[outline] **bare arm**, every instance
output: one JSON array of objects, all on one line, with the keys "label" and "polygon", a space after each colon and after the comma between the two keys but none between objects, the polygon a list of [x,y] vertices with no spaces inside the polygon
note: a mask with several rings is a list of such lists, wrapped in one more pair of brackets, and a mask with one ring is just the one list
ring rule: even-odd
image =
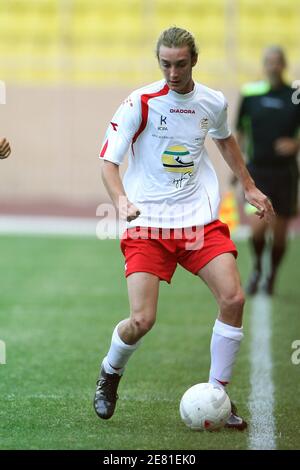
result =
[{"label": "bare arm", "polygon": [[239,129],[236,133],[236,140],[238,145],[240,149],[244,150],[244,143],[245,137],[243,133]]},{"label": "bare arm", "polygon": [[234,137],[232,135],[225,139],[213,139],[228,165],[231,169],[242,185],[246,199],[249,203],[257,208],[256,214],[261,218],[265,216],[267,220],[270,220],[274,214],[274,210],[270,201],[267,196],[260,191],[256,186],[247,169],[239,147]]},{"label": "bare arm", "polygon": [[102,168],[102,178],[105,186],[112,201],[114,205],[117,209],[119,213],[121,218],[131,221],[135,219],[140,215],[140,211],[128,200],[120,177],[119,170],[119,166],[109,161],[104,161]]}]

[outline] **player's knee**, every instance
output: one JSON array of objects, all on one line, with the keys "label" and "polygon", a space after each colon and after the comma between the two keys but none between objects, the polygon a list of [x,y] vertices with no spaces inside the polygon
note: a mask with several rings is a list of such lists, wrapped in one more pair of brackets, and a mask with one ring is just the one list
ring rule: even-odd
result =
[{"label": "player's knee", "polygon": [[134,315],[131,320],[133,324],[134,328],[138,333],[138,334],[142,336],[149,332],[155,323],[155,319],[153,316],[135,315]]},{"label": "player's knee", "polygon": [[244,305],[245,303],[245,296],[243,290],[240,288],[239,290],[233,293],[228,294],[222,297],[220,303],[221,310],[225,310],[235,312],[242,314]]}]

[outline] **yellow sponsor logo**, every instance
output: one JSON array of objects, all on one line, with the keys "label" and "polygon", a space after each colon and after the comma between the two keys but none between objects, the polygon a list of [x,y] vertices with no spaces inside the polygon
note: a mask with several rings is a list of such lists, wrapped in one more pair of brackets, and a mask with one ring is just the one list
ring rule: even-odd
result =
[{"label": "yellow sponsor logo", "polygon": [[190,153],[186,147],[181,145],[177,145],[175,146],[171,146],[167,148],[164,152],[162,156],[162,163],[167,172],[184,173],[192,173],[194,168],[194,164],[193,160],[190,155]]}]

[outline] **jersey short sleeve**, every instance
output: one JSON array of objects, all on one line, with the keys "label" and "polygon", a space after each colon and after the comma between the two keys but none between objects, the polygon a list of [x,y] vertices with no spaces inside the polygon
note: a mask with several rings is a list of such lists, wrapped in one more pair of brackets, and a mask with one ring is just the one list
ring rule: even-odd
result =
[{"label": "jersey short sleeve", "polygon": [[141,120],[141,114],[139,98],[131,94],[120,106],[114,115],[107,129],[103,143],[100,152],[99,157],[117,164],[120,165],[123,161],[132,140],[139,127]]},{"label": "jersey short sleeve", "polygon": [[231,135],[231,131],[228,125],[228,121],[227,112],[228,104],[223,94],[221,92],[217,94],[219,94],[220,98],[220,105],[218,110],[214,114],[214,120],[212,126],[208,132],[211,137],[217,139],[225,139]]}]

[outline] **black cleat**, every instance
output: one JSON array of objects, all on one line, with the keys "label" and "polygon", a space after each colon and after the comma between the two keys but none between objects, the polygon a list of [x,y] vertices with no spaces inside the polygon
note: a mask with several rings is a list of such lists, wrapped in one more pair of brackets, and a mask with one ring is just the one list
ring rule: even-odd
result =
[{"label": "black cleat", "polygon": [[110,374],[106,373],[103,367],[101,367],[100,374],[97,384],[96,391],[94,399],[94,408],[96,413],[99,417],[103,419],[107,419],[111,418],[114,412],[116,406],[116,402],[118,398],[117,391],[120,380],[122,376],[117,374]]},{"label": "black cleat", "polygon": [[257,270],[254,270],[250,276],[245,289],[247,295],[251,296],[257,293],[258,289],[261,272]]},{"label": "black cleat", "polygon": [[275,279],[274,276],[269,276],[265,281],[262,286],[262,291],[267,295],[272,296],[274,292],[274,283]]},{"label": "black cleat", "polygon": [[234,429],[241,431],[242,431],[248,427],[247,423],[242,417],[238,416],[237,411],[235,404],[231,401],[231,414],[227,421],[226,425],[225,423],[225,428]]}]

